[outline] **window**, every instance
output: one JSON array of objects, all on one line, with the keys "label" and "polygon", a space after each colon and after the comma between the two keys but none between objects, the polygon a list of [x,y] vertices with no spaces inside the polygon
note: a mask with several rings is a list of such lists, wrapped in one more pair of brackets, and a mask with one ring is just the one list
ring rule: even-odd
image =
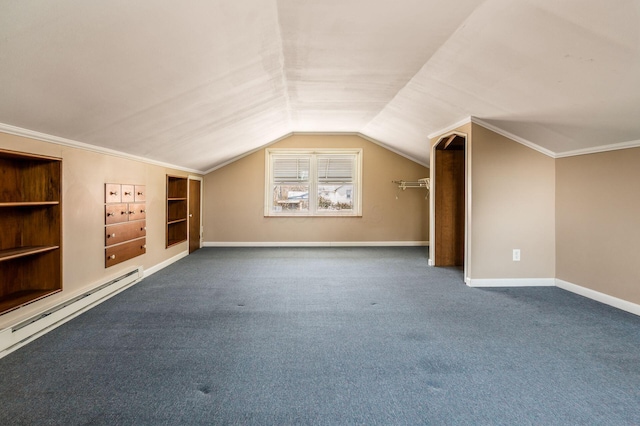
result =
[{"label": "window", "polygon": [[308,150],[266,149],[266,160],[265,216],[361,216],[361,167],[362,149],[338,150]]}]

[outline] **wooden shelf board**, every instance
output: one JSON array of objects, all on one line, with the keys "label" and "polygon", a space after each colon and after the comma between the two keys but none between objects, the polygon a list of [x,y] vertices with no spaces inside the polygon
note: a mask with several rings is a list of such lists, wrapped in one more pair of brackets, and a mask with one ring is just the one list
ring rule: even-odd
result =
[{"label": "wooden shelf board", "polygon": [[166,200],[171,201],[185,201],[188,199],[184,197],[171,197],[173,198],[169,198]]},{"label": "wooden shelf board", "polygon": [[38,202],[0,202],[0,207],[23,207],[41,206],[58,205],[61,203],[58,201],[42,201]]},{"label": "wooden shelf board", "polygon": [[25,305],[28,304],[62,290],[28,290],[13,293],[0,297],[0,314],[2,314]]},{"label": "wooden shelf board", "polygon": [[41,161],[61,161],[61,158],[35,154],[21,152],[8,150],[0,149],[0,158],[28,161],[30,160]]},{"label": "wooden shelf board", "polygon": [[188,240],[185,238],[181,239],[175,240],[170,240],[167,245],[167,247],[168,247],[184,242],[185,242]]},{"label": "wooden shelf board", "polygon": [[182,219],[177,219],[168,221],[167,224],[170,225],[187,221],[187,218],[180,218]]},{"label": "wooden shelf board", "polygon": [[0,262],[4,261],[18,258],[37,254],[59,249],[59,246],[29,246],[25,247],[19,247],[10,249],[0,250]]}]

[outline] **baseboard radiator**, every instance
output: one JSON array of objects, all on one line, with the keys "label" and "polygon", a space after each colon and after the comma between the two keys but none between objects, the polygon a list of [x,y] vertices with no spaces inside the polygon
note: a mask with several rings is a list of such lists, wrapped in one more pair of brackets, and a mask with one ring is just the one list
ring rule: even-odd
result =
[{"label": "baseboard radiator", "polygon": [[138,282],[143,276],[143,269],[141,266],[71,299],[63,302],[47,310],[7,328],[0,330],[0,358],[8,354],[34,340],[95,306]]}]

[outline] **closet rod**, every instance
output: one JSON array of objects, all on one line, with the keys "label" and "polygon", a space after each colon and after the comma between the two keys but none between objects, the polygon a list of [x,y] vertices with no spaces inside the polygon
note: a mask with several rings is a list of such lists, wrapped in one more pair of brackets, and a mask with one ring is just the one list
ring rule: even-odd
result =
[{"label": "closet rod", "polygon": [[428,191],[430,188],[430,178],[422,178],[414,181],[395,180],[391,182],[397,184],[400,189],[404,190],[407,188],[426,188]]}]

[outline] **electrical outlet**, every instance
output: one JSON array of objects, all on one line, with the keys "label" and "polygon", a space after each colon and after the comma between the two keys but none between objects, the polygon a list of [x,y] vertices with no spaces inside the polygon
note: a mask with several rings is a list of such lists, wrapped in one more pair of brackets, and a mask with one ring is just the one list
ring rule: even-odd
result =
[{"label": "electrical outlet", "polygon": [[513,249],[513,261],[520,261],[521,256],[520,249]]}]

